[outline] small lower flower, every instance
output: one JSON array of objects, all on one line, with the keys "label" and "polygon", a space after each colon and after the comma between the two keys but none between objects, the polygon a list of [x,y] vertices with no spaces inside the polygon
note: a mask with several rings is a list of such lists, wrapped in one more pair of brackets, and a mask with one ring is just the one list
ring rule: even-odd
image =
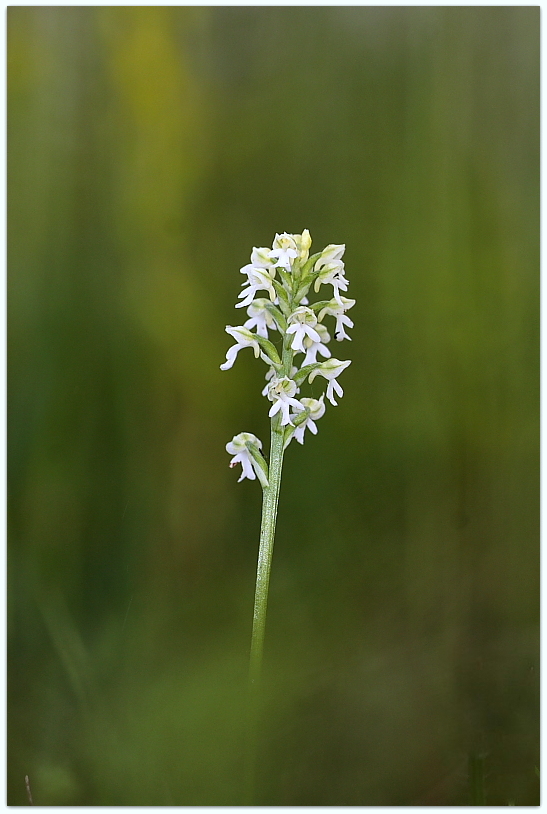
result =
[{"label": "small lower flower", "polygon": [[221,370],[226,370],[232,367],[239,351],[246,347],[252,347],[256,358],[260,357],[260,347],[254,334],[244,326],[240,326],[234,327],[230,326],[226,326],[225,331],[229,334],[236,340],[236,344],[229,348],[226,355],[226,362],[219,366]]},{"label": "small lower flower", "polygon": [[294,431],[294,437],[300,444],[304,444],[304,437],[305,429],[308,428],[312,434],[317,434],[318,430],[315,421],[320,419],[324,414],[326,409],[324,403],[324,394],[322,394],[319,400],[305,397],[301,399],[301,404],[309,411],[309,415],[304,422],[298,425]]},{"label": "small lower flower", "polygon": [[267,396],[269,400],[274,402],[268,414],[270,419],[280,411],[282,416],[281,422],[281,426],[285,426],[289,424],[294,427],[290,415],[290,407],[294,406],[298,412],[302,410],[301,403],[294,397],[298,390],[297,384],[286,376],[281,378],[274,378],[267,387]]},{"label": "small lower flower", "polygon": [[343,389],[336,380],[340,373],[344,370],[351,364],[351,360],[346,361],[342,361],[332,358],[324,362],[310,373],[308,380],[311,383],[316,376],[320,375],[329,381],[326,393],[328,399],[334,406],[338,406],[334,398],[333,392],[336,392],[339,397],[343,397]]},{"label": "small lower flower", "polygon": [[240,463],[242,467],[242,473],[238,481],[239,482],[246,478],[252,480],[256,479],[257,474],[262,483],[264,475],[259,465],[252,456],[247,446],[247,442],[253,444],[260,449],[262,448],[262,443],[253,433],[243,432],[235,436],[226,446],[226,451],[230,454],[234,456],[230,462],[231,469]]}]

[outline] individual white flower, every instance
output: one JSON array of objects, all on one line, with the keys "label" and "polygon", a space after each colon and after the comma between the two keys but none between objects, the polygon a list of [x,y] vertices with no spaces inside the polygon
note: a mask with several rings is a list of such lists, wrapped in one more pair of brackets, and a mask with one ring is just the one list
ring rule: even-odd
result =
[{"label": "individual white flower", "polygon": [[315,327],[316,332],[319,334],[321,341],[317,342],[307,336],[303,339],[303,344],[306,351],[306,355],[302,363],[301,367],[316,363],[317,352],[318,353],[325,358],[329,358],[331,356],[331,352],[325,343],[329,342],[331,338],[325,326],[319,323]]},{"label": "individual white flower", "polygon": [[309,415],[303,423],[298,425],[294,431],[294,437],[300,444],[304,444],[304,435],[306,427],[315,435],[318,431],[315,421],[320,419],[324,415],[326,408],[324,402],[324,394],[322,394],[319,400],[305,397],[301,399],[301,404],[309,411]]},{"label": "individual white flower", "polygon": [[268,269],[273,269],[275,265],[270,256],[270,249],[263,247],[259,248],[253,247],[251,255],[251,265],[254,267]]},{"label": "individual white flower", "polygon": [[343,255],[345,250],[345,244],[330,244],[322,251],[321,255],[316,262],[314,267],[315,271],[318,271],[325,266],[332,263],[338,263]]},{"label": "individual white flower", "polygon": [[[261,392],[261,395],[267,397],[268,395],[269,382],[276,374],[275,368],[270,367],[268,371],[265,376],[266,382],[267,382],[265,386]],[[291,368],[290,377],[293,378],[298,371],[297,367],[293,365]],[[300,389],[297,385],[296,393],[300,393]]]},{"label": "individual white flower", "polygon": [[228,453],[234,456],[229,464],[231,468],[240,463],[242,467],[242,473],[238,481],[239,482],[246,478],[253,480],[258,476],[261,483],[265,480],[265,476],[258,463],[252,456],[247,446],[247,441],[262,449],[262,443],[253,433],[242,432],[237,435],[225,446]]},{"label": "individual white flower", "polygon": [[269,253],[270,258],[276,258],[275,266],[280,266],[288,271],[291,270],[292,261],[298,256],[297,246],[293,235],[286,233],[276,234],[273,244],[273,248]]},{"label": "individual white flower", "polygon": [[259,298],[254,300],[247,309],[247,313],[250,318],[243,325],[250,330],[256,327],[256,333],[264,338],[268,338],[268,329],[272,330],[276,330],[277,326],[273,317],[269,312],[266,307],[268,300],[264,298]]},{"label": "individual white flower", "polygon": [[343,261],[336,261],[323,266],[319,272],[314,285],[314,289],[317,293],[321,284],[331,284],[333,287],[334,298],[339,305],[342,305],[339,290],[347,291],[349,283],[344,274],[344,265]]},{"label": "individual white flower", "polygon": [[249,264],[241,268],[240,272],[247,275],[248,280],[242,284],[247,287],[242,290],[238,296],[239,299],[244,298],[241,303],[236,304],[235,308],[248,307],[255,297],[256,290],[267,290],[273,302],[276,297],[275,289],[272,284],[272,279],[275,272],[274,267],[270,270],[256,267],[251,264]]},{"label": "individual white flower", "polygon": [[340,296],[340,303],[333,299],[320,311],[318,319],[321,321],[326,314],[335,316],[336,322],[335,335],[338,342],[344,339],[352,340],[345,332],[344,324],[350,327],[354,326],[353,322],[349,317],[345,315],[345,311],[349,310],[355,304],[355,300]]},{"label": "individual white flower", "polygon": [[285,426],[289,424],[293,426],[290,416],[290,410],[291,404],[299,412],[302,408],[300,402],[294,397],[298,390],[296,383],[291,379],[285,376],[280,378],[274,378],[268,386],[267,395],[268,399],[274,402],[268,414],[270,418],[277,414],[280,410],[282,415],[281,426]]},{"label": "individual white flower", "polygon": [[226,362],[220,366],[220,370],[226,370],[232,367],[239,351],[246,347],[252,347],[256,358],[260,357],[260,347],[254,334],[244,326],[226,326],[225,331],[229,334],[236,340],[236,344],[229,348],[226,355]]},{"label": "individual white flower", "polygon": [[291,315],[288,320],[289,324],[286,334],[295,334],[291,346],[292,350],[305,352],[306,349],[303,344],[303,340],[308,337],[315,342],[321,342],[321,338],[315,327],[318,321],[316,315],[311,309],[304,306],[299,306]]},{"label": "individual white flower", "polygon": [[343,396],[343,389],[336,380],[340,373],[344,370],[351,364],[351,360],[346,361],[342,361],[332,358],[326,361],[321,363],[319,367],[313,370],[310,374],[308,380],[311,383],[316,376],[320,375],[329,381],[326,393],[327,397],[334,406],[338,405],[334,398],[333,390],[341,397]]}]

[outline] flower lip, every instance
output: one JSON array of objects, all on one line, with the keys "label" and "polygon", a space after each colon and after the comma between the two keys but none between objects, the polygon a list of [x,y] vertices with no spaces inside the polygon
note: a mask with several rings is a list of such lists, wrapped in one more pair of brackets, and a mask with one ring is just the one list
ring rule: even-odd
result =
[{"label": "flower lip", "polygon": [[308,336],[304,337],[303,341],[303,345],[306,351],[306,355],[300,367],[305,367],[310,364],[315,364],[318,353],[325,358],[329,358],[331,356],[331,352],[327,345],[331,338],[325,326],[319,323],[314,327],[320,337],[320,342],[315,341]]},{"label": "flower lip", "polygon": [[315,314],[311,309],[304,306],[300,306],[293,312],[289,318],[289,323],[291,323],[287,329],[286,334],[295,334],[291,346],[292,350],[299,352],[305,352],[304,339],[309,338],[312,342],[321,343],[321,337],[316,329],[317,323],[317,318]]}]

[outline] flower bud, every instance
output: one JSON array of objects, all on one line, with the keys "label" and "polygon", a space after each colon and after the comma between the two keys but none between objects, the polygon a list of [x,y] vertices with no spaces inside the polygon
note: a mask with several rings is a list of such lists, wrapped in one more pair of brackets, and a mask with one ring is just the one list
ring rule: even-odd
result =
[{"label": "flower bud", "polygon": [[304,263],[308,260],[309,254],[309,250],[311,246],[312,241],[311,236],[309,230],[305,229],[301,235],[294,235],[295,240],[298,252],[298,256],[301,262]]}]

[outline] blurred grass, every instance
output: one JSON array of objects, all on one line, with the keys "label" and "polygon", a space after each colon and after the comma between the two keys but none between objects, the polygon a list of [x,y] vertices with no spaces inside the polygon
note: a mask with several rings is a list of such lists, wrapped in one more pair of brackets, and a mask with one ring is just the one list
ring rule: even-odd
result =
[{"label": "blurred grass", "polygon": [[355,323],[343,403],[324,417],[317,440],[289,453],[285,469],[269,608],[261,801],[268,805],[468,805],[470,754],[484,754],[486,804],[538,805],[539,427],[539,9],[532,7],[291,7],[11,7],[8,11],[8,517],[9,547],[8,804],[26,805],[25,773],[37,805],[231,805],[239,803],[240,746],[260,506],[254,484],[236,485],[223,445],[242,429],[268,437],[260,367],[243,355],[230,374],[220,372],[242,267],[253,245],[268,245],[276,231],[310,229],[316,247],[345,241]]}]

